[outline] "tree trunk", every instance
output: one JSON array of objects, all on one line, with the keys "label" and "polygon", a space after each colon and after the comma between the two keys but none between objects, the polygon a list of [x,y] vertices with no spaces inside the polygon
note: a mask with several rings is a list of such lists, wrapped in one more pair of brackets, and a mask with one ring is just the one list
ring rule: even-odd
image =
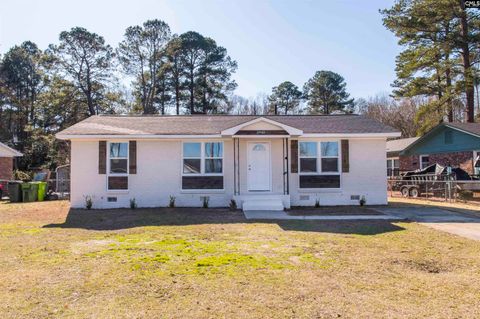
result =
[{"label": "tree trunk", "polygon": [[[87,80],[86,87],[86,92],[85,92],[87,100],[87,103],[90,115],[96,115],[97,111],[96,113],[95,107],[92,96],[92,85],[90,75],[90,68],[87,64],[86,73],[87,71],[86,82]],[[79,81],[81,84],[81,80],[79,76]]]},{"label": "tree trunk", "polygon": [[94,105],[93,100],[90,93],[88,93],[87,96],[87,102],[90,115],[96,115],[96,113]]},{"label": "tree trunk", "polygon": [[446,79],[447,101],[448,113],[448,120],[449,122],[453,122],[453,109],[451,93],[452,80],[451,79],[451,70],[449,66],[448,66],[446,70],[446,75],[445,73]]},{"label": "tree trunk", "polygon": [[190,113],[193,114],[195,113],[194,106],[194,73],[192,68],[190,71],[190,81],[189,85],[190,97]]},{"label": "tree trunk", "polygon": [[175,93],[176,111],[176,115],[179,115],[180,113],[180,91],[179,84],[178,81],[175,85]]},{"label": "tree trunk", "polygon": [[461,33],[462,39],[461,43],[462,59],[464,71],[465,89],[466,98],[467,102],[466,108],[467,114],[467,122],[474,122],[474,93],[473,80],[470,60],[469,39],[468,30],[467,15],[465,7],[465,0],[460,0],[461,10],[460,21],[461,19]]}]

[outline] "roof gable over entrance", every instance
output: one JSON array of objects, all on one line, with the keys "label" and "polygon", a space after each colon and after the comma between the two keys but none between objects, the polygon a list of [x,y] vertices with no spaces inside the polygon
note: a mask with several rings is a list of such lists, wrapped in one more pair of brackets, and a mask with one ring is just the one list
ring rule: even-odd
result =
[{"label": "roof gable over entrance", "polygon": [[240,131],[283,131],[287,132],[291,136],[299,136],[303,134],[302,130],[289,126],[267,118],[260,117],[233,127],[222,131],[221,134],[223,136],[231,136],[236,134]]},{"label": "roof gable over entrance", "polygon": [[[418,155],[425,154],[446,153],[467,151],[480,150],[480,136],[479,136],[473,132],[458,128],[454,123],[445,123],[437,126],[428,132],[423,136],[410,145],[401,152],[401,155]],[[470,124],[476,124],[480,128],[480,123],[467,123]]]}]

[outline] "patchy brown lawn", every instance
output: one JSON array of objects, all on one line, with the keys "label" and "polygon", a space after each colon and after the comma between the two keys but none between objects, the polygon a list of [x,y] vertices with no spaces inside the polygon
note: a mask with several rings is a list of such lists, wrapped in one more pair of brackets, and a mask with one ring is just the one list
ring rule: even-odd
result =
[{"label": "patchy brown lawn", "polygon": [[3,318],[85,317],[104,318],[239,318],[315,318],[320,317],[375,318],[418,317],[441,318],[480,317],[480,243],[433,230],[414,223],[392,223],[384,221],[336,222],[301,221],[247,222],[241,213],[220,209],[151,209],[86,211],[69,209],[68,203],[62,201],[24,204],[0,204],[0,312]]}]

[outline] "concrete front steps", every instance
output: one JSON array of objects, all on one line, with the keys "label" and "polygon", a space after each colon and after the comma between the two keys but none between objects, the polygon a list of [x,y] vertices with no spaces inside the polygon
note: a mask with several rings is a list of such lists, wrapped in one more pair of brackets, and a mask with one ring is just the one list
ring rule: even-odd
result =
[{"label": "concrete front steps", "polygon": [[286,208],[289,208],[290,199],[288,195],[266,195],[257,194],[253,195],[244,195],[236,197],[237,203],[240,203],[243,211],[282,211]]},{"label": "concrete front steps", "polygon": [[282,201],[279,199],[252,199],[244,202],[242,206],[243,207],[243,211],[283,211],[284,207]]}]

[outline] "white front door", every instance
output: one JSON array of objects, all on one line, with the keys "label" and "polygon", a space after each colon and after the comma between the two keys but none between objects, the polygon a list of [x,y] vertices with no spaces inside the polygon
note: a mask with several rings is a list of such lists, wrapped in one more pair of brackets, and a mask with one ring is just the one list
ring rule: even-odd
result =
[{"label": "white front door", "polygon": [[271,169],[270,165],[271,161],[270,152],[270,144],[266,142],[248,142],[247,146],[248,148],[247,171],[248,190],[253,191],[270,191],[271,187]]}]

